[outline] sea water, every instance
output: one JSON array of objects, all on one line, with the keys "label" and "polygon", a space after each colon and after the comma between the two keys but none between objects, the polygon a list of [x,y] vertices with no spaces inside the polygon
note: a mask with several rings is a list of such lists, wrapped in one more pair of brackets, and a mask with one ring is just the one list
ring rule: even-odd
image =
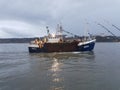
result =
[{"label": "sea water", "polygon": [[83,52],[53,53],[29,53],[28,50],[28,44],[0,44],[0,90],[120,90],[120,43],[96,43],[94,50],[91,52]]}]

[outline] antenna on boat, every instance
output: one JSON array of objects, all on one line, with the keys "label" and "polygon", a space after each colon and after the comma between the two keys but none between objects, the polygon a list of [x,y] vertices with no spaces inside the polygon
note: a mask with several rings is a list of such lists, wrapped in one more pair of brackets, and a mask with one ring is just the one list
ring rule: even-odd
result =
[{"label": "antenna on boat", "polygon": [[46,26],[47,32],[48,36],[49,34],[49,30],[48,26]]}]

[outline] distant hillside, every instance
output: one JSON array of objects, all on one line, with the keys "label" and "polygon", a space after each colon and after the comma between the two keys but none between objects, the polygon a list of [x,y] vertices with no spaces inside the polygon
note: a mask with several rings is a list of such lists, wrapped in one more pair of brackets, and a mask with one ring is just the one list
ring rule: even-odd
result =
[{"label": "distant hillside", "polygon": [[[3,39],[4,38],[0,39],[0,43],[28,43],[33,40],[35,40],[35,38],[5,38]],[[120,42],[120,37],[108,36],[94,36],[96,37],[96,41],[99,42]],[[73,37],[69,37],[68,39],[75,39]],[[42,38],[42,37],[41,36],[41,38]]]},{"label": "distant hillside", "polygon": [[110,36],[96,36],[96,42],[120,42],[120,37]]},{"label": "distant hillside", "polygon": [[4,39],[0,39],[0,43],[29,43],[30,41],[36,39],[34,38],[6,38]]}]

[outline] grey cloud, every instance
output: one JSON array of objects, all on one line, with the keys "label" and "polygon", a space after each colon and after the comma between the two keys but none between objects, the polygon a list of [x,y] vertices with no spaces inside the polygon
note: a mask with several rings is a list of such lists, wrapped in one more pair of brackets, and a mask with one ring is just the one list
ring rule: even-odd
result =
[{"label": "grey cloud", "polygon": [[4,16],[8,18],[22,19],[27,21],[37,21],[41,20],[50,21],[58,19],[58,20],[65,17],[72,17],[72,15],[79,17],[86,17],[90,16],[92,17],[94,15],[98,17],[103,14],[104,17],[104,14],[111,14],[113,12],[118,11],[120,2],[117,0],[98,0],[65,0],[59,0],[61,1],[55,0],[22,0],[1,0],[0,3],[0,10],[1,14],[4,14],[1,16]]},{"label": "grey cloud", "polygon": [[[56,24],[60,22],[62,22],[63,25],[65,29],[68,29],[69,31],[77,33],[78,32],[83,34],[84,25],[85,19],[92,23],[92,22],[97,21],[101,21],[101,18],[104,18],[111,21],[119,26],[120,22],[118,19],[120,16],[119,17],[120,11],[119,12],[120,6],[120,0],[0,0],[0,20],[15,20],[22,21],[27,23],[31,23],[33,25],[38,25],[38,26],[42,23],[40,22],[44,22],[44,25],[48,25],[47,24],[53,27]],[[94,30],[91,32],[96,33],[97,31],[95,30],[99,28],[96,26],[95,26],[90,29]],[[16,34],[14,33],[13,33],[11,34]]]}]

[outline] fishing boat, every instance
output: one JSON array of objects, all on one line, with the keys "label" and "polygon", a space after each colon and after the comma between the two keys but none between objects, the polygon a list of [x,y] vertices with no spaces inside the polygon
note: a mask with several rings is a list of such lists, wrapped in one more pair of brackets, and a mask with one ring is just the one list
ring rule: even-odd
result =
[{"label": "fishing boat", "polygon": [[[48,27],[46,27],[47,29],[47,36],[43,37],[42,39],[38,38],[33,41],[31,41],[28,47],[30,53],[43,53],[58,52],[80,52],[87,51],[91,51],[93,50],[95,45],[96,39],[90,36],[89,39],[87,36],[86,40],[84,37],[83,39],[81,38],[74,39],[70,40],[72,39],[68,39],[67,40],[66,35],[63,35],[63,31],[65,32],[73,35],[73,34],[67,31],[63,30],[62,26],[60,25],[59,24],[55,34],[50,34]],[[76,34],[75,36],[77,36]]]}]

